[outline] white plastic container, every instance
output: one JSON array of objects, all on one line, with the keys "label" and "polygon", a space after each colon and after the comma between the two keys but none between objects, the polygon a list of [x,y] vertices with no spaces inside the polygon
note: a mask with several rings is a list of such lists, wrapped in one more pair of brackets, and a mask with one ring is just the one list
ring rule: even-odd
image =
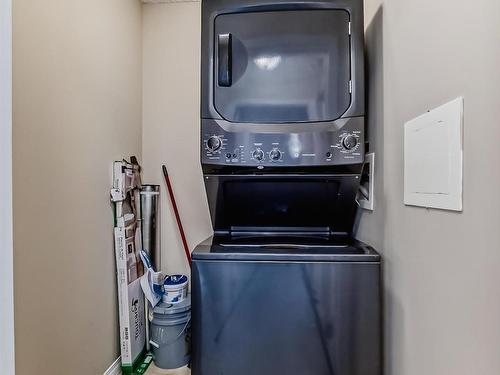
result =
[{"label": "white plastic container", "polygon": [[164,288],[165,292],[162,298],[163,302],[169,304],[176,304],[181,302],[185,300],[187,296],[188,288],[188,277],[185,275],[170,275],[165,278],[164,284]]}]

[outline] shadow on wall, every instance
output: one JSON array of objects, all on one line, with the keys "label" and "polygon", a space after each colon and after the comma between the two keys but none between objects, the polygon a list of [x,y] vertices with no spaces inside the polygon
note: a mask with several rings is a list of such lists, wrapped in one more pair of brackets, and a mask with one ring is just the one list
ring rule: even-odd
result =
[{"label": "shadow on wall", "polygon": [[353,230],[356,237],[373,245],[378,251],[383,251],[386,212],[384,192],[385,188],[384,183],[384,78],[383,55],[383,8],[380,6],[365,31],[365,66],[366,88],[367,139],[369,143],[368,152],[375,152],[375,211],[358,210]]},{"label": "shadow on wall", "polygon": [[[384,162],[386,158],[384,140],[384,51],[383,20],[383,6],[380,5],[367,27],[365,31],[366,93],[367,113],[367,138],[369,142],[368,152],[375,152],[375,208],[374,212],[359,209],[355,221],[353,232],[355,237],[372,245],[383,255],[386,242],[387,224],[387,213],[384,176]],[[390,287],[392,278],[391,258],[385,256],[383,260],[384,310],[384,374],[391,375],[396,372],[390,355],[393,342],[404,342],[401,338],[395,340],[394,333],[402,334],[403,330],[404,317],[401,304],[395,299]]]}]

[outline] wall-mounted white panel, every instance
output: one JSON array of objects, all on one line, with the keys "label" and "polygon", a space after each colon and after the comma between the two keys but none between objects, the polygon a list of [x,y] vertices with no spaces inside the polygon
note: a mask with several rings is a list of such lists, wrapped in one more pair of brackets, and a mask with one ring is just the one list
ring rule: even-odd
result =
[{"label": "wall-mounted white panel", "polygon": [[404,128],[404,203],[410,205],[462,211],[462,148],[463,98],[460,97],[405,123]]}]

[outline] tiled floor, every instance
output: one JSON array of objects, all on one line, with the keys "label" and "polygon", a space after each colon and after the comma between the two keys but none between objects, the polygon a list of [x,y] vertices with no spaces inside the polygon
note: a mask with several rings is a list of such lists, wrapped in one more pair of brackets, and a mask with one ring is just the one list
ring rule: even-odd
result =
[{"label": "tiled floor", "polygon": [[191,374],[190,369],[186,368],[188,367],[183,367],[179,369],[171,370],[163,370],[158,368],[153,364],[151,364],[147,371],[145,375],[189,375]]}]

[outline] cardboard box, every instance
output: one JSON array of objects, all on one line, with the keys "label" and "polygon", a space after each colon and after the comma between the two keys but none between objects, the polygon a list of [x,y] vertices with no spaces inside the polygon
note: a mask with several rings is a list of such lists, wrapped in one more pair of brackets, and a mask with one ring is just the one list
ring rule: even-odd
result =
[{"label": "cardboard box", "polygon": [[115,226],[114,230],[119,312],[121,358],[122,364],[122,373],[127,374],[143,373],[147,367],[144,363],[146,352],[146,324],[144,295],[140,285],[140,278],[145,272],[138,252],[141,245],[141,235],[139,215],[140,211],[140,198],[139,194],[141,185],[140,174],[140,168],[138,164],[124,161],[116,161],[113,166],[113,187],[111,191],[111,199],[115,205]]}]

